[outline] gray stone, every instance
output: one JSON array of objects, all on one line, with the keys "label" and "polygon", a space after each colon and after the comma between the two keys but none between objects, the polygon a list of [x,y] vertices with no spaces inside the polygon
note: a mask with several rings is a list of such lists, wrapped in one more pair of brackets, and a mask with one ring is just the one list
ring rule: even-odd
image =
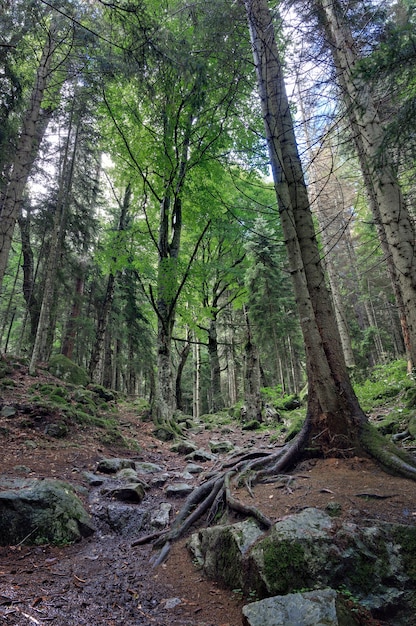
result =
[{"label": "gray stone", "polygon": [[0,412],[0,415],[3,417],[10,418],[15,416],[17,412],[16,408],[12,406],[8,405],[4,405],[6,406],[3,406]]},{"label": "gray stone", "polygon": [[123,481],[138,481],[138,476],[136,470],[131,467],[127,467],[118,471],[116,475],[116,479]]},{"label": "gray stone", "polygon": [[398,609],[409,610],[415,598],[416,578],[414,564],[416,560],[416,527],[408,525],[381,524],[369,527],[346,522],[341,524],[322,511],[310,508],[281,519],[266,533],[259,532],[257,539],[244,550],[240,550],[241,530],[238,525],[222,526],[200,530],[197,535],[193,535],[189,546],[207,575],[224,583],[232,588],[241,588],[246,594],[255,593],[259,598],[287,594],[302,588],[337,588],[341,584],[364,605],[371,610],[383,607],[393,612]]},{"label": "gray stone", "polygon": [[185,471],[191,474],[198,474],[204,471],[204,468],[200,465],[192,463],[190,463],[185,467]]},{"label": "gray stone", "polygon": [[244,626],[339,626],[336,608],[336,592],[330,588],[322,590],[272,597],[243,606]]},{"label": "gray stone", "polygon": [[148,519],[148,512],[144,510],[139,506],[135,505],[115,502],[108,505],[100,515],[109,526],[113,530],[122,536],[129,537],[137,535],[141,529],[147,525]]},{"label": "gray stone", "polygon": [[99,461],[97,467],[97,471],[104,473],[115,473],[119,472],[122,468],[135,468],[135,463],[133,460],[124,458],[109,458],[107,459],[103,459]]},{"label": "gray stone", "polygon": [[155,473],[162,472],[163,468],[159,465],[149,462],[136,462],[135,464],[135,468],[138,473]]},{"label": "gray stone", "polygon": [[174,608],[182,603],[182,601],[180,598],[174,597],[176,598],[170,598],[164,601],[164,608],[168,610]]},{"label": "gray stone", "polygon": [[140,483],[134,483],[124,484],[120,486],[116,486],[107,491],[107,495],[111,496],[120,501],[129,502],[140,503],[143,499],[145,495],[145,490],[143,484],[139,482]]},{"label": "gray stone", "polygon": [[170,450],[173,452],[184,455],[188,454],[197,450],[197,446],[193,443],[187,440],[183,440],[176,443],[171,446]]},{"label": "gray stone", "polygon": [[94,530],[91,520],[80,501],[69,484],[56,480],[26,480],[23,487],[19,489],[10,489],[0,493],[0,545],[13,545],[24,541],[28,543],[50,543],[61,544],[73,542],[91,534]]},{"label": "gray stone", "polygon": [[193,452],[186,455],[186,460],[203,462],[212,461],[216,460],[216,456],[213,454],[209,452],[202,449],[198,449]]},{"label": "gray stone", "polygon": [[204,529],[192,535],[188,543],[188,547],[199,564],[208,576],[224,583],[232,588],[244,588],[244,578],[242,565],[243,557],[263,534],[256,521],[251,519],[231,525],[220,525]]},{"label": "gray stone", "polygon": [[167,486],[165,490],[166,495],[170,497],[181,497],[189,495],[193,490],[193,486],[186,483],[174,483]]},{"label": "gray stone", "polygon": [[162,502],[159,506],[159,508],[151,512],[150,519],[150,524],[154,527],[159,529],[164,528],[169,524],[170,514],[172,507],[171,503]]},{"label": "gray stone", "polygon": [[90,472],[83,472],[83,476],[87,481],[89,485],[94,486],[100,486],[104,484],[107,480],[109,480],[107,477],[99,476],[97,474]]},{"label": "gray stone", "polygon": [[210,449],[213,454],[218,454],[227,453],[233,450],[234,450],[234,446],[232,442],[227,440],[221,441],[215,441],[213,440],[209,442]]}]

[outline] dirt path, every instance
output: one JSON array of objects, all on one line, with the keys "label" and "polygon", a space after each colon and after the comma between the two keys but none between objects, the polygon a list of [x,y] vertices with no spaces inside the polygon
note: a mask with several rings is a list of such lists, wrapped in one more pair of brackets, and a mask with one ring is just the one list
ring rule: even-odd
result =
[{"label": "dirt path", "polygon": [[[97,520],[97,533],[76,545],[60,548],[49,546],[17,546],[0,548],[0,620],[7,625],[39,625],[54,624],[61,626],[135,625],[148,626],[241,626],[241,608],[244,602],[237,591],[226,590],[206,579],[194,566],[183,541],[174,545],[168,562],[153,570],[150,564],[152,549],[149,545],[132,547],[132,543],[139,535],[124,536],[110,531]],[[308,506],[323,508],[337,504],[341,518],[360,523],[365,519],[416,524],[416,491],[414,482],[387,475],[368,459],[308,461],[302,464],[292,476],[273,484],[259,485],[254,488],[254,503],[267,515],[275,520]],[[70,438],[56,439],[46,436],[41,422],[23,427],[21,418],[0,418],[0,443],[2,447],[2,474],[7,476],[52,477],[66,480],[77,486],[86,505],[90,502],[91,488],[85,478],[85,471],[95,471],[99,458],[124,456],[160,464],[170,476],[183,472],[187,463],[184,457],[171,451],[171,444],[158,441],[152,435],[152,425],[142,421],[134,411],[123,410],[119,418],[123,434],[138,442],[140,451],[103,444],[102,430],[91,428],[74,428]],[[270,433],[254,434],[229,425],[215,430],[200,429],[189,436],[200,447],[209,449],[209,441],[227,439],[241,447],[272,446]],[[166,499],[165,486],[159,483],[148,490],[141,506],[153,509]],[[184,499],[172,499],[172,520],[180,508]],[[234,494],[243,501],[252,504],[253,500],[244,489]],[[194,479],[196,485],[211,469],[214,462],[203,463],[204,473]]]}]

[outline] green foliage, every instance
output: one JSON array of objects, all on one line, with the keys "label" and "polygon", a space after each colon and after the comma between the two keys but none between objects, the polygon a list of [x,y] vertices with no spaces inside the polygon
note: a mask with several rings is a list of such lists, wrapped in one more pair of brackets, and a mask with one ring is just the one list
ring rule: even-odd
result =
[{"label": "green foliage", "polygon": [[370,411],[376,407],[390,402],[400,394],[406,390],[412,388],[414,384],[409,378],[407,374],[407,363],[403,360],[397,360],[384,365],[377,366],[372,369],[368,377],[364,382],[355,384],[354,389],[357,396],[364,411]]}]

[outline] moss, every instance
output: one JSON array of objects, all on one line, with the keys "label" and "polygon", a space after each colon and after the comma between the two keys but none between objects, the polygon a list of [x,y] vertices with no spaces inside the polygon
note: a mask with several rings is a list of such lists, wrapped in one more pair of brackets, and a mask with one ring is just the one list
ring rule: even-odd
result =
[{"label": "moss", "polygon": [[266,539],[262,542],[264,565],[264,573],[269,592],[276,595],[289,593],[294,589],[305,587],[306,565],[306,560],[303,547],[298,543],[282,542],[278,543],[274,542],[270,539]]},{"label": "moss", "polygon": [[232,588],[243,585],[243,573],[241,569],[241,555],[234,538],[230,532],[224,532],[222,535],[222,539],[220,545],[218,545],[217,558],[216,562],[218,575],[219,579],[226,585]]},{"label": "moss", "polygon": [[401,545],[401,557],[406,573],[413,582],[416,583],[416,527],[412,526],[402,526],[400,527],[396,527],[393,533],[394,540]]},{"label": "moss", "polygon": [[49,371],[58,378],[70,383],[84,386],[88,384],[89,380],[86,371],[82,368],[60,353],[59,355],[51,356],[48,367]]},{"label": "moss", "polygon": [[407,471],[406,466],[414,467],[414,459],[404,451],[385,439],[370,422],[363,425],[360,437],[361,444],[370,455],[380,462],[385,470],[398,475],[404,475],[414,479],[414,475],[411,470]]},{"label": "moss", "polygon": [[4,387],[14,387],[16,386],[16,382],[12,379],[8,378],[3,378],[1,381],[1,385]]}]

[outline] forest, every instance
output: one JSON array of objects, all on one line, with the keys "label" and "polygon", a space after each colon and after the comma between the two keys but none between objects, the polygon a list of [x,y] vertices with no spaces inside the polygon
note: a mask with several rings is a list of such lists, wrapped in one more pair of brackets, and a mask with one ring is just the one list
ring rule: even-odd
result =
[{"label": "forest", "polygon": [[405,358],[410,379],[416,363],[416,274],[414,197],[415,5],[412,0],[356,2],[352,0],[200,2],[138,0],[67,2],[3,0],[0,42],[0,170],[0,351],[26,358],[31,375],[39,364],[68,359],[85,370],[90,381],[147,400],[156,425],[178,435],[178,413],[198,416],[234,406],[245,421],[264,420],[269,398],[307,399],[306,439],[311,436],[322,453],[370,446],[365,416],[353,392],[353,382],[363,381],[376,366]]},{"label": "forest", "polygon": [[[249,603],[294,595],[296,607],[318,591],[325,610],[337,600],[350,617],[329,623],[359,626],[412,625],[415,613],[416,345],[416,1],[407,0],[0,0],[0,437],[3,449],[0,482],[0,615],[9,623],[17,625],[56,619],[65,626],[121,623],[142,625],[225,626],[245,626],[265,626]],[[280,543],[280,524],[301,540]],[[51,509],[51,519],[22,511],[32,499],[36,513]]]}]

